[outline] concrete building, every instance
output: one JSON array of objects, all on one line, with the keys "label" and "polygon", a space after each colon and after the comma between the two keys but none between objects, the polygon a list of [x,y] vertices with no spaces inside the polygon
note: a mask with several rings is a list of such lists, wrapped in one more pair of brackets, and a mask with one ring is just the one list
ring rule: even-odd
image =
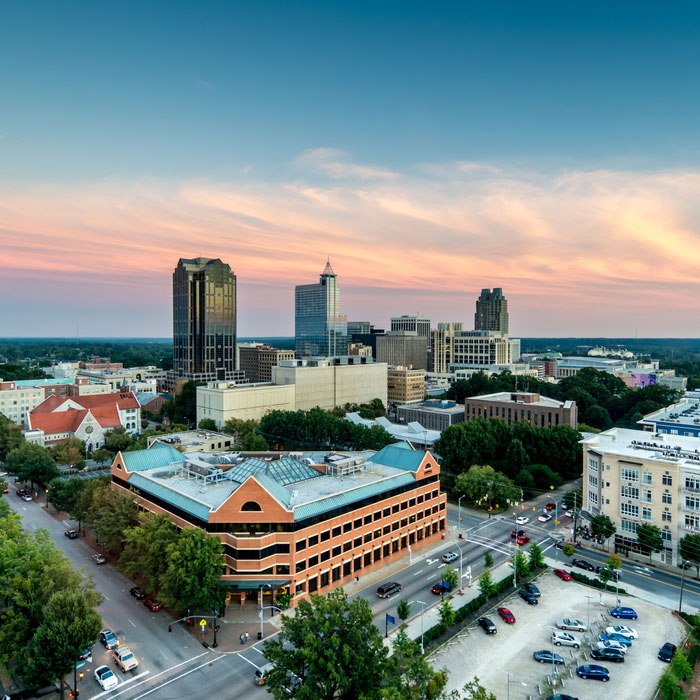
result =
[{"label": "concrete building", "polygon": [[144,392],[155,394],[163,390],[166,383],[167,371],[155,366],[143,366],[124,369],[79,369],[76,376],[86,378],[92,383],[108,384],[111,393],[123,391]]},{"label": "concrete building", "polygon": [[413,369],[405,367],[393,367],[389,366],[387,374],[387,400],[389,405],[404,404],[412,404],[422,402],[425,396],[425,371],[422,369]]},{"label": "concrete building", "polygon": [[341,453],[280,453],[278,460],[235,459],[235,455],[183,454],[170,445],[155,442],[148,450],[119,453],[111,468],[113,489],[134,497],[143,511],[167,514],[178,528],[197,527],[221,539],[225,556],[221,585],[227,590],[227,604],[257,604],[263,582],[275,597],[282,589],[290,591],[293,607],[314,593],[324,593],[393,562],[403,556],[440,541],[446,529],[446,495],[440,491],[439,465],[429,452],[415,451],[405,441],[377,452]]},{"label": "concrete building", "polygon": [[272,381],[272,367],[277,366],[282,360],[291,360],[295,358],[295,352],[291,350],[283,350],[262,344],[239,344],[239,369],[245,372],[246,381],[253,383],[268,383]]},{"label": "concrete building", "polygon": [[214,432],[199,429],[186,431],[169,433],[164,435],[151,436],[147,438],[148,447],[152,446],[154,442],[160,442],[174,447],[183,454],[196,453],[200,452],[209,453],[231,452],[234,445],[234,435]]},{"label": "concrete building", "polygon": [[576,430],[578,424],[577,417],[577,407],[574,401],[560,401],[529,392],[500,392],[491,394],[466,398],[464,408],[466,421],[478,418],[499,418],[509,425],[518,421],[525,421],[535,426],[542,427],[550,427],[558,425],[569,425]]},{"label": "concrete building", "polygon": [[200,257],[192,259],[181,258],[173,274],[173,380],[226,381],[235,379],[236,345],[236,277],[230,266],[217,259]]},{"label": "concrete building", "polygon": [[252,384],[210,383],[206,386],[197,387],[197,406],[196,415],[197,425],[202,419],[211,418],[220,430],[229,419],[258,420],[272,410],[296,411],[295,390],[294,384],[280,385],[270,383]]},{"label": "concrete building", "polygon": [[348,346],[348,354],[360,357],[373,357],[373,352],[372,347],[363,345],[362,343],[350,343]]},{"label": "concrete building", "polygon": [[407,441],[413,448],[429,450],[433,448],[435,443],[440,438],[441,432],[427,429],[418,423],[414,422],[404,425],[393,423],[384,417],[379,417],[373,420],[368,419],[364,419],[357,413],[351,412],[345,416],[346,420],[358,425],[370,428],[377,426],[382,428],[398,441]]},{"label": "concrete building", "polygon": [[476,310],[474,318],[474,329],[481,331],[495,331],[508,335],[509,331],[508,302],[504,296],[501,288],[495,288],[492,290],[488,289],[482,289],[480,296],[476,302]]},{"label": "concrete building", "polygon": [[384,335],[377,335],[376,340],[376,361],[384,362],[391,366],[411,367],[415,369],[427,370],[427,363],[428,357],[425,337],[420,335],[415,331],[400,331],[391,331]]},{"label": "concrete building", "polygon": [[295,287],[295,346],[296,356],[300,358],[311,356],[328,357],[342,356],[347,354],[348,337],[347,332],[347,317],[340,314],[340,290],[336,276],[328,260],[317,284],[300,285]]},{"label": "concrete building", "polygon": [[355,334],[370,334],[372,331],[372,324],[368,321],[347,321],[347,332],[349,337]]},{"label": "concrete building", "polygon": [[397,406],[397,422],[401,424],[417,423],[425,428],[441,432],[449,427],[465,420],[465,411],[464,406],[449,400],[427,400],[418,405],[409,405]]},{"label": "concrete building", "polygon": [[373,362],[371,358],[349,356],[341,358],[283,361],[272,370],[274,384],[295,385],[295,410],[309,410],[317,406],[326,410],[349,403],[354,404],[370,403],[373,398],[379,398],[386,406],[387,400],[387,364]]},{"label": "concrete building", "polygon": [[440,374],[448,373],[448,368],[452,362],[453,352],[453,342],[455,335],[464,331],[463,323],[459,322],[451,322],[449,323],[438,323],[438,328],[431,331],[431,371]]},{"label": "concrete building", "polygon": [[624,554],[631,552],[644,553],[635,538],[638,523],[652,524],[660,528],[664,542],[664,551],[651,557],[669,564],[678,564],[677,544],[684,535],[700,533],[700,438],[668,434],[651,434],[647,432],[614,428],[582,440],[583,452],[583,508],[591,516],[602,514],[609,516],[617,528],[615,539],[615,551]]},{"label": "concrete building", "polygon": [[678,435],[693,437],[700,437],[700,401],[693,399],[684,399],[677,403],[646,415],[638,423],[647,431],[659,434]]},{"label": "concrete building", "polygon": [[399,317],[392,317],[390,320],[390,331],[397,332],[406,332],[415,333],[423,338],[427,349],[430,347],[431,332],[431,323],[430,319],[424,318],[417,316],[411,316],[403,315]]}]

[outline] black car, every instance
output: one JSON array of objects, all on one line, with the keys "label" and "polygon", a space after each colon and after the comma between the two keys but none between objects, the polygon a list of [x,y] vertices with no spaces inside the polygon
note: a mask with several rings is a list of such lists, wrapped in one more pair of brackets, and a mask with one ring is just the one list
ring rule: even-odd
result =
[{"label": "black car", "polygon": [[110,650],[119,646],[119,642],[115,634],[109,629],[105,629],[100,632],[100,640],[103,645],[109,650]]},{"label": "black car", "polygon": [[536,597],[540,597],[542,595],[541,594],[537,586],[532,583],[528,583],[523,586],[523,589],[527,591]]},{"label": "black car", "polygon": [[513,538],[521,537],[525,534],[523,529],[515,529],[510,532],[510,536]]},{"label": "black car", "polygon": [[618,649],[612,648],[597,649],[595,648],[591,650],[591,658],[595,660],[604,661],[609,661],[615,663],[623,663],[625,660],[624,652]]},{"label": "black car", "polygon": [[672,659],[677,649],[675,645],[667,642],[662,646],[657,655],[659,659],[665,662],[670,662]]},{"label": "black car", "polygon": [[129,592],[134,597],[138,600],[143,600],[146,596],[146,594],[137,587],[132,587]]},{"label": "black car", "polygon": [[64,531],[64,535],[70,539],[74,539],[78,537],[78,533],[75,529],[72,529]]},{"label": "black car", "polygon": [[485,617],[482,617],[477,620],[477,624],[483,629],[486,634],[497,634],[497,629],[494,623],[490,619]]},{"label": "black car", "polygon": [[544,700],[579,700],[579,699],[569,695],[565,694],[559,694],[555,695],[547,696],[548,697]]},{"label": "black car", "polygon": [[574,558],[571,563],[574,566],[590,571],[595,571],[595,566],[592,564],[582,559],[578,559]]},{"label": "black car", "polygon": [[527,590],[521,589],[519,592],[520,597],[530,605],[537,605],[538,603],[537,597]]},{"label": "black car", "polygon": [[549,650],[542,650],[533,652],[533,658],[540,663],[546,663],[558,665],[563,665],[565,662],[562,656],[556,653],[553,653]]}]

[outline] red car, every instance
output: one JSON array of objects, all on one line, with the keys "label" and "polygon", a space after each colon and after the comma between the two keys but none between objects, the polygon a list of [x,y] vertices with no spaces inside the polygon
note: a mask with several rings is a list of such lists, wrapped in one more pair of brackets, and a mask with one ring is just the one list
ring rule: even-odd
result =
[{"label": "red car", "polygon": [[516,620],[512,612],[508,609],[503,607],[498,607],[497,611],[499,615],[506,623],[511,624],[515,624]]},{"label": "red car", "polygon": [[554,569],[553,572],[556,576],[565,581],[569,581],[572,580],[572,575],[565,570],[561,569]]},{"label": "red car", "polygon": [[528,536],[521,536],[516,539],[516,543],[518,546],[522,546],[526,544],[531,540]]},{"label": "red car", "polygon": [[543,507],[547,510],[553,510],[556,508],[556,504],[553,502],[549,502]]},{"label": "red car", "polygon": [[143,601],[143,605],[153,612],[157,611],[161,609],[161,605],[158,601],[148,598]]}]

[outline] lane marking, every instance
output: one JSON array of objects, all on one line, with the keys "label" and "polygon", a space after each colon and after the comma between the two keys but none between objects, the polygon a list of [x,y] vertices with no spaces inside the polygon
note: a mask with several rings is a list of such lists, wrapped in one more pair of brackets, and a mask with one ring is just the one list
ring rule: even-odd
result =
[{"label": "lane marking", "polygon": [[420,570],[416,572],[411,575],[414,576],[418,575],[422,573],[424,573],[424,571],[422,570]]},{"label": "lane marking", "polygon": [[[116,687],[121,687],[129,684],[142,677],[150,674],[150,671],[145,671],[129,679],[123,681]],[[108,691],[104,691],[98,694],[91,697],[91,700],[95,700],[98,698],[108,694],[113,691],[110,690]],[[129,688],[124,689],[129,691]]]},{"label": "lane marking", "polygon": [[137,627],[137,626],[134,622],[129,619],[128,618],[128,622],[133,625],[131,626]]},{"label": "lane marking", "polygon": [[257,669],[261,667],[258,666],[253,662],[249,660],[244,656],[242,654],[238,654],[239,658],[241,658],[246,661]]},{"label": "lane marking", "polygon": [[222,656],[216,657],[199,666],[189,670],[172,679],[169,680],[151,689],[132,699],[133,700],[138,700],[154,692],[163,688],[171,683],[184,677],[195,671],[210,665],[226,657]]}]

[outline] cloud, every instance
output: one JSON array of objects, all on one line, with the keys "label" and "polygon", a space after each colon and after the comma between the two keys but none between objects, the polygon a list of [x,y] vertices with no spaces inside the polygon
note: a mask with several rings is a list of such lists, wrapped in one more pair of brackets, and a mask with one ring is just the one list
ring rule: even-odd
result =
[{"label": "cloud", "polygon": [[387,180],[397,178],[398,174],[392,171],[368,165],[362,165],[346,162],[347,154],[343,151],[331,148],[321,147],[304,151],[295,161],[297,166],[304,170],[324,174],[333,179],[364,180]]},{"label": "cloud", "polygon": [[[170,330],[170,276],[179,256],[216,256],[231,264],[239,278],[239,330],[240,334],[290,334],[293,330],[293,285],[317,280],[328,254],[341,281],[343,309],[348,315],[386,325],[390,315],[420,311],[435,321],[471,321],[475,296],[482,287],[501,286],[510,300],[511,328],[519,335],[634,335],[695,335],[699,308],[700,222],[700,173],[688,170],[645,172],[602,170],[547,174],[486,167],[471,168],[455,163],[377,178],[337,177],[331,185],[321,176],[283,183],[187,181],[115,181],[57,186],[5,186],[0,193],[0,291],[13,315],[3,322],[4,334],[25,334],[29,325],[50,333],[51,322],[71,326],[74,304],[79,298],[86,318],[109,317],[115,334],[167,334]],[[300,158],[327,164],[342,162],[346,154],[318,148]],[[142,308],[149,324],[137,333],[133,308]],[[34,304],[45,307],[44,317],[20,312]]]}]

